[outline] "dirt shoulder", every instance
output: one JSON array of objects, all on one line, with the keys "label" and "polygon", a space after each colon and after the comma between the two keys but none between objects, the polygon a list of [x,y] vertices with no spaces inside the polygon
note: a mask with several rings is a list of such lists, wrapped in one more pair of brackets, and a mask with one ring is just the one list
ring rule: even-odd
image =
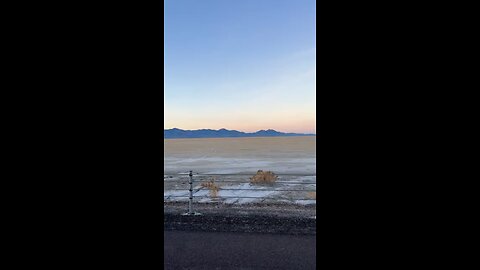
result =
[{"label": "dirt shoulder", "polygon": [[182,214],[188,211],[188,203],[170,203],[164,203],[164,230],[203,231],[244,232],[294,234],[316,234],[316,207],[287,204],[248,204],[238,205],[211,203],[199,204],[195,204],[193,210],[202,215],[187,216]]}]

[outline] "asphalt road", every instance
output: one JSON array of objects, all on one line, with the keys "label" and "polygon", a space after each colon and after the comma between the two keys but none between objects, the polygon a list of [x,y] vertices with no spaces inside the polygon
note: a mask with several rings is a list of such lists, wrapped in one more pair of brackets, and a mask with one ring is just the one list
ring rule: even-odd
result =
[{"label": "asphalt road", "polygon": [[311,235],[259,234],[260,233],[222,232],[165,231],[164,232],[164,269],[171,269],[283,269],[316,269],[316,235]]}]

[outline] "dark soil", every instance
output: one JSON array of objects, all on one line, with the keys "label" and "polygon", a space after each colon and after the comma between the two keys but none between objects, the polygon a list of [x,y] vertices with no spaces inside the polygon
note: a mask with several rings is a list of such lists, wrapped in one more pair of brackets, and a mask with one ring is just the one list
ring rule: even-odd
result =
[{"label": "dark soil", "polygon": [[303,206],[287,204],[258,204],[238,205],[207,203],[209,204],[195,204],[193,210],[202,215],[182,215],[188,211],[188,203],[164,203],[164,230],[205,231],[236,232],[242,232],[294,234],[297,235],[301,234],[316,235],[316,206]]}]

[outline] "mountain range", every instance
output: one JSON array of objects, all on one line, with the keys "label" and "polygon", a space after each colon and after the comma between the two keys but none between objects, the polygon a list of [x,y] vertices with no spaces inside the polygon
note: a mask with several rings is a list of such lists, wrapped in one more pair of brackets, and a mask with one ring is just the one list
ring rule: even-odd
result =
[{"label": "mountain range", "polygon": [[176,128],[171,129],[164,129],[164,139],[190,138],[218,138],[241,137],[269,137],[292,136],[315,136],[315,134],[288,133],[279,132],[271,129],[267,130],[262,130],[252,133],[241,132],[236,130],[228,130],[223,128],[219,130],[206,129],[194,130],[184,130]]}]

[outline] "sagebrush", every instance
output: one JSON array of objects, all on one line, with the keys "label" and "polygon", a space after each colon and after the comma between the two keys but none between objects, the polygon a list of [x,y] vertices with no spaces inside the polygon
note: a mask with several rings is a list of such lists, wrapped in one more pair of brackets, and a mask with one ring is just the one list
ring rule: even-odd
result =
[{"label": "sagebrush", "polygon": [[250,182],[254,184],[271,184],[275,182],[278,178],[279,177],[272,172],[270,171],[257,170],[257,174],[250,178]]},{"label": "sagebrush", "polygon": [[205,182],[201,183],[201,186],[209,189],[210,191],[210,196],[213,197],[217,197],[218,195],[219,188],[218,185],[215,184],[215,179],[212,179],[207,182]]}]

